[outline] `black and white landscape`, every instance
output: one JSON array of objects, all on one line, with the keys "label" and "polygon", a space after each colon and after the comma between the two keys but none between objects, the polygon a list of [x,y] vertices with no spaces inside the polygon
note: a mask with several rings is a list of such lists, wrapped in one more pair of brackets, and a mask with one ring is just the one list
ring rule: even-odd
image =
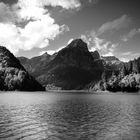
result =
[{"label": "black and white landscape", "polygon": [[139,0],[0,0],[0,140],[140,140],[140,77],[140,15]]}]

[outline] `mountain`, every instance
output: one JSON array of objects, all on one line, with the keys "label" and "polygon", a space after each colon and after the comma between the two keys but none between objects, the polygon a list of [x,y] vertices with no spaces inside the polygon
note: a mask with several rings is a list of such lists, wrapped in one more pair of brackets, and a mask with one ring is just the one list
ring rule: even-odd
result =
[{"label": "mountain", "polygon": [[21,62],[28,70],[31,75],[35,76],[38,81],[43,85],[50,85],[53,87],[59,87],[63,89],[83,89],[86,85],[92,81],[98,81],[101,77],[104,68],[103,65],[102,60],[99,60],[95,59],[88,49],[87,44],[80,39],[75,39],[77,40],[74,40],[68,45],[57,53],[51,56],[45,55],[47,56],[42,55],[31,59],[19,58]]},{"label": "mountain", "polygon": [[97,60],[101,58],[99,52],[97,51],[93,51],[95,52],[91,52],[91,54],[95,60]]},{"label": "mountain", "polygon": [[27,71],[32,74],[35,72],[38,73],[36,72],[41,70],[39,69],[46,67],[50,61],[51,59],[50,58],[51,56],[49,54],[45,53],[44,54],[40,56],[34,57],[30,59],[24,57],[20,57],[18,58]]},{"label": "mountain", "polygon": [[122,67],[123,63],[123,62],[119,60],[119,59],[114,56],[108,56],[104,57],[102,55],[102,57],[104,63],[104,67],[109,70],[114,71],[118,70]]},{"label": "mountain", "polygon": [[108,76],[109,74],[107,73],[108,71],[103,72],[102,77],[102,79],[97,83],[91,86],[92,89],[95,90],[99,90],[99,89],[103,90],[107,90],[115,92],[120,91],[131,92],[135,92],[140,90],[140,57],[137,59],[132,60],[134,61],[130,61],[127,63],[123,63],[119,69],[111,72],[110,74],[112,75]]},{"label": "mountain", "polygon": [[22,65],[21,65],[19,60],[8,50],[4,47],[0,46],[0,90],[5,90],[10,91],[14,90],[27,91],[41,91],[45,89],[31,76],[28,73]]},{"label": "mountain", "polygon": [[138,91],[140,88],[140,58],[134,60],[127,63],[124,63],[114,56],[109,56],[105,57],[101,56],[100,55],[98,51],[90,52],[89,51],[86,43],[84,42],[80,39],[76,39],[71,42],[71,43],[61,50],[53,55],[50,55],[46,53],[40,56],[35,57],[30,59],[23,57],[18,58],[23,65],[29,72],[31,75],[35,77],[37,81],[38,81],[43,85],[47,87],[47,89],[63,89],[67,90],[74,89],[84,89],[99,90],[120,91]]}]

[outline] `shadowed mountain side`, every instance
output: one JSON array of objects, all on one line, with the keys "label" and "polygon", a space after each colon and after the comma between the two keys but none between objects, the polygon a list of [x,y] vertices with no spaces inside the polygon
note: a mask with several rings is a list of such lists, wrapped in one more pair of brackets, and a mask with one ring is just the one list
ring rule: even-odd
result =
[{"label": "shadowed mountain side", "polygon": [[29,71],[32,75],[36,77],[36,79],[44,85],[46,85],[50,84],[55,86],[60,87],[63,89],[83,89],[86,85],[92,81],[98,81],[101,77],[102,73],[104,69],[102,60],[101,59],[95,60],[91,53],[88,51],[87,44],[80,39],[77,39],[73,41],[68,45],[57,53],[51,56],[50,55],[42,59],[43,58],[45,54],[37,57],[36,64],[31,61],[35,59],[35,58],[28,60],[24,63],[22,62],[25,62],[25,58],[23,61],[20,57],[19,59],[24,66],[27,67],[27,65],[33,66],[31,71],[30,69]]},{"label": "shadowed mountain side", "polygon": [[109,71],[104,71],[102,75],[102,79],[98,82],[93,84],[94,83],[90,83],[89,87],[93,90],[107,90],[115,92],[120,91],[131,92],[135,92],[140,90],[140,56],[139,58],[134,60],[127,63],[125,63],[121,64],[118,68],[109,73]]},{"label": "shadowed mountain side", "polygon": [[29,59],[22,57],[18,58],[20,61],[29,72],[32,75],[43,85],[49,87],[49,89],[67,89],[65,90],[74,89],[85,89],[98,90],[121,91],[136,91],[140,89],[140,82],[139,78],[140,68],[140,58],[134,60],[127,63],[124,63],[114,56],[110,56],[104,57],[99,55],[98,51],[93,52],[89,52],[87,45],[87,44],[80,39],[75,39],[77,40],[74,40],[68,45],[64,48],[58,52],[52,55],[50,55],[46,53],[40,56]]},{"label": "shadowed mountain side", "polygon": [[9,51],[4,47],[0,46],[0,90],[12,91],[12,90],[29,91],[43,91],[44,89],[33,77],[28,74],[28,73],[20,63],[20,61]]}]

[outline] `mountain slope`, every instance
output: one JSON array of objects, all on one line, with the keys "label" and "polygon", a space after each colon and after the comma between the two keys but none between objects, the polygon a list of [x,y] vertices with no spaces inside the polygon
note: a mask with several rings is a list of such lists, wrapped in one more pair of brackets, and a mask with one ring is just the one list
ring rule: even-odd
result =
[{"label": "mountain slope", "polygon": [[0,90],[13,90],[30,91],[41,91],[45,89],[31,76],[28,73],[22,65],[21,65],[19,60],[9,51],[4,47],[0,46]]},{"label": "mountain slope", "polygon": [[61,87],[63,89],[81,89],[85,87],[86,85],[92,81],[98,81],[101,77],[101,75],[103,71],[103,65],[102,60],[95,60],[95,59],[89,51],[87,47],[87,44],[80,39],[77,39],[73,41],[68,45],[57,53],[51,56],[47,57],[42,61],[41,61],[43,56],[38,56],[36,62],[38,64],[35,64],[35,58],[25,61],[25,57],[24,59],[20,58],[19,59],[26,68],[28,64],[29,65],[32,66],[32,69],[28,71],[34,76],[35,76],[38,81],[43,85],[52,85],[57,87]]},{"label": "mountain slope", "polygon": [[130,61],[127,63],[123,63],[119,69],[120,70],[112,71],[110,74],[112,75],[110,76],[109,77],[107,71],[105,71],[102,75],[102,79],[97,83],[93,85],[92,84],[92,88],[93,90],[97,89],[96,90],[100,89],[107,90],[115,92],[118,91],[135,92],[140,90],[140,58],[136,59],[132,61]]},{"label": "mountain slope", "polygon": [[80,89],[89,88],[93,90],[98,90],[121,91],[137,91],[140,87],[140,58],[134,60],[127,63],[124,63],[114,56],[112,56],[104,57],[99,55],[98,51],[93,52],[89,52],[87,45],[87,44],[80,39],[75,39],[77,40],[74,40],[68,45],[64,48],[58,52],[51,56],[46,53],[44,55],[32,58],[32,59],[23,58],[19,58],[19,59],[23,65],[27,68],[31,75],[35,76],[36,79],[43,85],[50,89]]},{"label": "mountain slope", "polygon": [[123,62],[119,60],[119,59],[114,56],[109,56],[103,57],[102,55],[102,58],[104,62],[104,67],[109,70],[113,71],[117,71],[122,67],[123,63]]},{"label": "mountain slope", "polygon": [[[69,45],[58,52],[56,56],[41,73],[45,73],[37,78],[42,83],[48,84],[52,84],[56,86],[60,87],[63,89],[80,89],[84,88],[85,85],[91,81],[99,80],[103,69],[102,65],[99,65],[98,62],[95,62],[94,59],[89,51],[88,52],[87,44],[80,39],[75,39],[77,40],[72,41]],[[46,81],[42,81],[40,80],[44,77],[46,77],[44,80]]]}]

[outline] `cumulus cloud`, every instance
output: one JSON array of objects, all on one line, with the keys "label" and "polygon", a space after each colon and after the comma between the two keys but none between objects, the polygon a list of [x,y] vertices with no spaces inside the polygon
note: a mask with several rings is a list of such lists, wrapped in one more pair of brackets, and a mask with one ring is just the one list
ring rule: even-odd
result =
[{"label": "cumulus cloud", "polygon": [[113,56],[114,54],[114,52],[116,48],[119,44],[114,44],[110,41],[106,41],[105,39],[101,39],[97,37],[95,38],[94,39],[94,45],[95,43],[94,48],[95,48],[100,51],[103,56]]},{"label": "cumulus cloud", "polygon": [[126,42],[130,39],[134,37],[136,35],[140,34],[140,29],[132,29],[128,34],[123,36],[122,41]]},{"label": "cumulus cloud", "polygon": [[[0,45],[6,46],[9,50],[15,54],[20,50],[26,50],[24,51],[30,50],[34,48],[43,48],[48,46],[50,40],[54,40],[56,36],[60,35],[69,30],[68,26],[64,25],[58,25],[48,12],[49,11],[42,6],[44,6],[49,3],[53,1],[42,1],[42,5],[39,5],[39,0],[20,0],[17,4],[12,7],[15,11],[10,12],[10,7],[3,3],[0,3],[0,20],[3,22],[0,22],[0,33],[1,31],[0,38]],[[18,17],[18,21],[21,25],[23,22],[27,22],[24,27],[18,26],[12,21],[13,17],[9,14],[14,14]],[[59,1],[60,3],[56,4],[57,5],[52,4],[52,6],[61,6],[61,3],[63,4],[63,1]],[[64,1],[64,3],[63,7],[67,8]],[[6,17],[4,17],[4,14],[6,14]],[[4,18],[2,20],[1,16],[2,17]]]},{"label": "cumulus cloud", "polygon": [[85,42],[88,44],[86,45],[90,45],[90,44],[92,40],[92,39],[89,35],[87,38],[87,36],[82,34],[80,38]]},{"label": "cumulus cloud", "polygon": [[106,23],[102,25],[99,29],[97,34],[100,35],[108,31],[115,30],[117,30],[128,27],[131,23],[132,22],[130,17],[126,16],[128,15],[124,15],[119,18],[112,21]]},{"label": "cumulus cloud", "polygon": [[33,7],[31,6],[35,7],[39,7],[50,6],[54,7],[59,6],[65,9],[72,9],[77,8],[81,6],[80,0],[19,0],[19,3],[20,7]]},{"label": "cumulus cloud", "polygon": [[56,36],[60,34],[65,30],[65,26],[60,26],[57,24],[55,24],[55,21],[49,15],[45,15],[44,18],[43,18],[39,20],[30,22],[23,28],[17,27],[16,25],[12,24],[6,24],[0,23],[0,32],[4,34],[0,34],[0,44],[6,46],[11,51],[16,54],[20,49],[23,50],[30,50],[34,48],[43,48],[49,45],[49,40],[53,40]]},{"label": "cumulus cloud", "polygon": [[95,50],[99,51],[101,55],[106,56],[113,56],[116,48],[117,48],[119,44],[115,44],[110,41],[108,41],[104,39],[100,38],[97,36],[89,35],[89,34],[87,35],[81,35],[81,39],[82,39],[88,44],[89,48],[90,51],[94,52]]}]

